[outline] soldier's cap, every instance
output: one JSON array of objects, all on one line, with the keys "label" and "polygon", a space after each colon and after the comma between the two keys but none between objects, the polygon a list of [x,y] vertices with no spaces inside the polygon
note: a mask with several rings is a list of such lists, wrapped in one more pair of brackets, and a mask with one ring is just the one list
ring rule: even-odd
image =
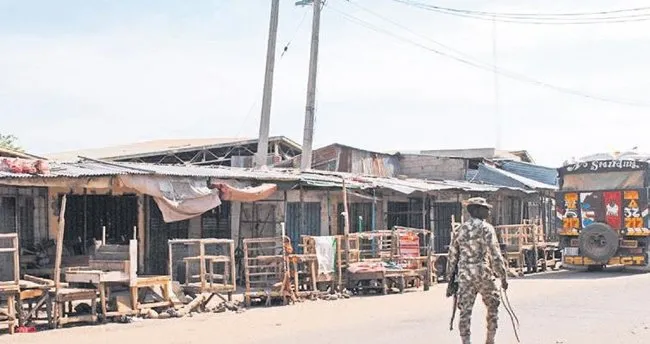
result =
[{"label": "soldier's cap", "polygon": [[486,207],[490,209],[492,208],[492,205],[487,202],[485,198],[481,197],[473,197],[463,202],[464,205],[466,206],[473,205],[477,205]]}]

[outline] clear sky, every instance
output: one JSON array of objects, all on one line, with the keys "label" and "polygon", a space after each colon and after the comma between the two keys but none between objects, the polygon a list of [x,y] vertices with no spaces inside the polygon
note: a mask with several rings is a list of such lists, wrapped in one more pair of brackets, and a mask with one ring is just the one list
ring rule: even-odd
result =
[{"label": "clear sky", "polygon": [[[501,124],[501,149],[528,149],[539,163],[555,167],[569,157],[605,151],[625,150],[638,145],[640,150],[650,150],[646,126],[650,107],[637,107],[594,100],[502,77],[498,77],[498,112],[496,116],[494,74],[428,51],[422,47],[438,48],[432,40],[465,53],[475,60],[492,65],[495,36],[498,67],[555,85],[619,100],[650,103],[650,21],[585,25],[535,25],[498,22],[494,36],[492,22],[446,15],[387,0],[353,0],[359,7],[342,0],[329,0],[322,14],[315,134],[315,147],[337,142],[374,150],[401,150],[494,147],[497,141],[496,120]],[[0,132],[18,136],[24,148],[36,154],[120,144],[152,139],[204,137],[257,137],[270,10],[270,0],[39,0],[0,0]],[[312,9],[294,6],[294,0],[281,0],[278,52],[290,41],[287,53],[277,60],[270,135],[284,135],[302,143]],[[585,12],[644,6],[648,1],[574,0],[517,1],[513,0],[417,0],[429,4],[490,12]],[[373,31],[346,17],[340,12],[373,26]],[[423,46],[391,37],[401,35]],[[409,28],[409,33],[390,22]]]}]

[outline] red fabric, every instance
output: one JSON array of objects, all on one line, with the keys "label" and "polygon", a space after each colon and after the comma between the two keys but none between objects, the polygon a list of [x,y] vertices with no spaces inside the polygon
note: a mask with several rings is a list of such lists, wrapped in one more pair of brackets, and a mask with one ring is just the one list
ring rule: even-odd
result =
[{"label": "red fabric", "polygon": [[229,185],[223,182],[212,183],[211,188],[217,188],[220,192],[221,199],[231,201],[250,202],[254,202],[268,198],[277,190],[277,185],[269,183],[253,187],[243,188],[237,188]]},{"label": "red fabric", "polygon": [[0,162],[0,171],[9,172],[19,174],[50,174],[49,164],[43,160],[35,160],[3,158]]},{"label": "red fabric", "polygon": [[383,263],[379,262],[359,262],[355,263],[351,263],[349,267],[348,266],[348,271],[351,273],[368,272],[381,272],[385,271],[385,269]]},{"label": "red fabric", "polygon": [[[420,256],[420,248],[419,237],[412,233],[406,233],[399,236],[400,243],[399,245],[400,253],[399,251],[400,257],[411,258],[415,258]],[[417,262],[407,260],[405,264],[407,268],[417,268]]]}]

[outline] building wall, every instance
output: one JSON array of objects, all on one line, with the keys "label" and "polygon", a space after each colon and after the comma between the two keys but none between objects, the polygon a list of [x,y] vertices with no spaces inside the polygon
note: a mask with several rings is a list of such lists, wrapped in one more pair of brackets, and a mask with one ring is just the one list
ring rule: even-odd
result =
[{"label": "building wall", "polygon": [[[333,144],[313,151],[312,162],[312,168],[318,170],[334,171],[377,176],[384,177],[393,177],[399,174],[399,159],[393,155],[367,151],[337,144]],[[293,167],[299,167],[301,158],[299,155],[293,162]]]},{"label": "building wall", "polygon": [[16,187],[2,186],[0,189],[0,233],[10,233],[18,231],[21,236],[21,242],[37,243],[42,240],[48,239],[48,219],[47,188],[23,187]]},{"label": "building wall", "polygon": [[466,164],[466,160],[462,159],[449,158],[421,155],[403,155],[400,160],[400,173],[411,178],[428,179],[465,180]]}]

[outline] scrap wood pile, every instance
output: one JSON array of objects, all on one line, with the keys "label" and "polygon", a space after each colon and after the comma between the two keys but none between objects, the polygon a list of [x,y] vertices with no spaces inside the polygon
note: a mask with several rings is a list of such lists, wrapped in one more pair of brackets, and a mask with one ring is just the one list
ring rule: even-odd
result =
[{"label": "scrap wood pile", "polygon": [[147,319],[155,319],[178,318],[201,313],[222,313],[228,311],[232,311],[240,314],[244,309],[241,302],[237,301],[228,301],[225,297],[218,293],[204,293],[193,295],[183,293],[179,284],[175,282],[173,289],[177,302],[171,307],[164,307],[147,309],[142,311],[141,316]]}]

